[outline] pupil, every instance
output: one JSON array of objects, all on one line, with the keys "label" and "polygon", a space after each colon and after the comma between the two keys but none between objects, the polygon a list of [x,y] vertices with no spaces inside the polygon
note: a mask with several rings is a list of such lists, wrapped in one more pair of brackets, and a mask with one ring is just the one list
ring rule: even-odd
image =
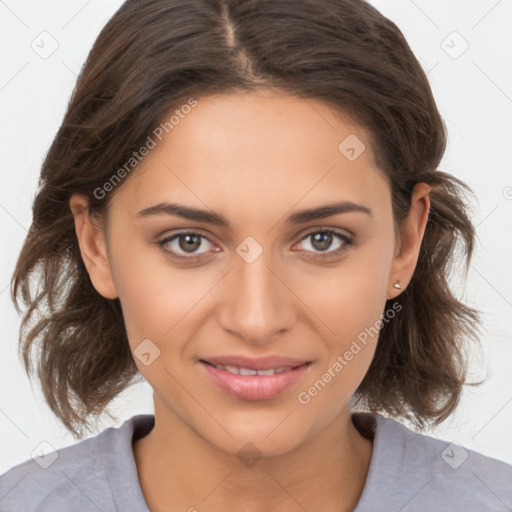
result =
[{"label": "pupil", "polygon": [[331,244],[332,234],[328,233],[316,233],[314,237],[314,242],[320,241],[320,246],[315,247],[320,250],[324,250],[329,248],[330,244]]},{"label": "pupil", "polygon": [[[200,239],[201,238],[196,235],[184,235],[180,237],[180,243],[179,241],[180,248],[186,251],[189,250],[192,252],[197,249],[200,245]],[[185,238],[186,242],[182,244],[182,242]]]}]

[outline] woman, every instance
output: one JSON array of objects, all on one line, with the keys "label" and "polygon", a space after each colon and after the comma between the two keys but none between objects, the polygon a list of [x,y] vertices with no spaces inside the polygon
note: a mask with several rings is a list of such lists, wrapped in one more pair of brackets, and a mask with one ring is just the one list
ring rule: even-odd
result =
[{"label": "woman", "polygon": [[[63,122],[44,161],[32,224],[13,276],[13,299],[20,297],[29,308],[23,319],[22,350],[28,372],[30,351],[39,346],[38,375],[51,410],[78,439],[89,418],[105,411],[112,399],[141,376],[153,387],[155,414],[133,416],[122,425],[44,457],[18,465],[0,477],[1,510],[279,511],[511,510],[512,466],[468,449],[408,430],[398,419],[408,419],[420,427],[439,424],[455,410],[466,380],[465,345],[475,337],[479,312],[460,302],[449,288],[447,277],[458,239],[465,243],[467,270],[475,237],[463,195],[465,183],[437,169],[445,148],[446,133],[425,74],[397,26],[364,1],[128,0],[105,26],[84,65]],[[43,291],[34,297],[28,285],[40,265]],[[28,325],[36,312],[40,322]]]}]

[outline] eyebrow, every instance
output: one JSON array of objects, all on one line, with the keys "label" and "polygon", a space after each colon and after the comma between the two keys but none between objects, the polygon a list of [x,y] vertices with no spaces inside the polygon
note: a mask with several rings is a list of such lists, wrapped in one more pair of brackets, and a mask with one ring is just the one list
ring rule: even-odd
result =
[{"label": "eyebrow", "polygon": [[[181,217],[186,219],[225,227],[230,229],[230,224],[228,220],[221,215],[211,211],[188,207],[175,203],[164,202],[145,208],[137,213],[137,216],[142,218],[154,215],[159,215],[163,214]],[[286,220],[287,224],[294,225],[307,222],[313,220],[322,219],[333,215],[354,212],[360,212],[372,216],[372,211],[366,206],[348,201],[332,203],[313,208],[301,210],[293,213]]]}]

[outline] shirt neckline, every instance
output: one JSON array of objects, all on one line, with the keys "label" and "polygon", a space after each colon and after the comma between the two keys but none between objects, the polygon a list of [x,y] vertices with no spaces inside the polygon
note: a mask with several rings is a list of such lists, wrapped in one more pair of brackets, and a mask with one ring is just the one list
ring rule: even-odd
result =
[{"label": "shirt neckline", "polygon": [[[100,454],[102,462],[118,510],[125,510],[129,509],[135,512],[151,512],[145,500],[138,476],[133,449],[133,442],[147,435],[153,429],[155,422],[155,414],[138,414],[127,420],[118,428],[107,429],[100,443]],[[359,500],[353,512],[364,512],[370,504],[377,489],[380,469],[384,466],[382,461],[384,444],[394,442],[388,437],[394,432],[392,423],[397,423],[390,419],[380,415],[366,412],[352,412],[351,416],[353,424],[363,437],[373,440],[372,454],[366,480]]]}]

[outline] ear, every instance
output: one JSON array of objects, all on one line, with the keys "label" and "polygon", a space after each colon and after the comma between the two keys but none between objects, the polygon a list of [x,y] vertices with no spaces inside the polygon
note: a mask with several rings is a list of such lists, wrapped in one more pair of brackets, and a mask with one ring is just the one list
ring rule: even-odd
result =
[{"label": "ear", "polygon": [[[417,183],[412,193],[410,210],[408,216],[401,223],[401,232],[398,236],[397,243],[395,249],[395,255],[392,263],[388,285],[388,294],[387,299],[394,298],[402,292],[410,281],[415,270],[423,237],[428,219],[430,208],[430,194],[432,187],[425,183]],[[402,289],[398,289],[393,286],[398,281]]]},{"label": "ear", "polygon": [[108,258],[104,231],[97,219],[91,216],[88,209],[89,203],[88,197],[82,194],[72,194],[69,205],[75,220],[75,228],[81,255],[91,280],[96,290],[104,297],[110,299],[118,298],[118,294],[114,283]]}]

